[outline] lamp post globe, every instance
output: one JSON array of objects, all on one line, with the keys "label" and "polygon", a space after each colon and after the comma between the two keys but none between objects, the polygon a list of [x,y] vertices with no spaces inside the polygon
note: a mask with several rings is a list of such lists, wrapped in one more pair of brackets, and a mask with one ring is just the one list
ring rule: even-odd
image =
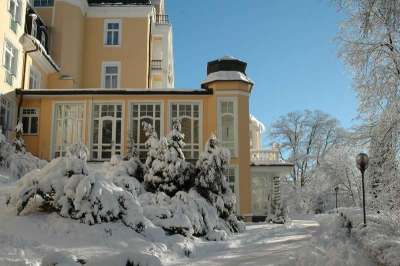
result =
[{"label": "lamp post globe", "polygon": [[369,158],[367,154],[363,153],[361,153],[357,155],[356,160],[357,167],[361,172],[365,172],[365,171],[368,167],[369,162]]},{"label": "lamp post globe", "polygon": [[339,187],[337,184],[334,189],[335,193],[335,202],[337,213],[338,211],[338,195]]},{"label": "lamp post globe", "polygon": [[369,158],[367,154],[363,153],[359,153],[356,158],[356,162],[357,168],[361,171],[362,179],[362,184],[363,202],[363,218],[364,226],[366,226],[366,217],[365,198],[365,186],[364,175],[365,171],[368,167],[369,162]]}]

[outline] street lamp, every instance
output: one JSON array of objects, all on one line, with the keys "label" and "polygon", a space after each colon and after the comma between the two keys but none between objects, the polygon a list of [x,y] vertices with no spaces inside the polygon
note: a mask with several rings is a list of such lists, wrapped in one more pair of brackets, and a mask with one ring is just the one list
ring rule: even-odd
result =
[{"label": "street lamp", "polygon": [[365,192],[364,175],[365,171],[368,167],[369,160],[368,155],[364,153],[361,153],[357,155],[356,160],[357,168],[361,171],[362,177],[362,184],[363,202],[363,216],[364,226],[366,226],[366,219],[365,200]]},{"label": "street lamp", "polygon": [[336,209],[338,213],[338,199],[337,195],[338,197],[338,192],[339,188],[337,184],[334,189],[335,191],[336,206]]}]

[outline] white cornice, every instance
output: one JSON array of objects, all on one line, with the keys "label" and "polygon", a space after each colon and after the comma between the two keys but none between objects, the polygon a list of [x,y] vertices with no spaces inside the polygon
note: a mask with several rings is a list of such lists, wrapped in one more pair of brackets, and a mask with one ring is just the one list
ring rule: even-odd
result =
[{"label": "white cornice", "polygon": [[110,18],[131,17],[148,17],[152,15],[153,13],[153,6],[97,6],[93,7],[93,6],[88,8],[87,12],[87,16],[90,17]]},{"label": "white cornice", "polygon": [[86,14],[87,17],[113,18],[120,17],[149,17],[150,15],[154,15],[154,6],[150,5],[137,6],[137,5],[131,6],[133,5],[122,5],[114,6],[110,5],[96,6],[89,6],[86,0],[54,0],[57,2],[64,2],[75,6],[80,8],[83,14]]}]

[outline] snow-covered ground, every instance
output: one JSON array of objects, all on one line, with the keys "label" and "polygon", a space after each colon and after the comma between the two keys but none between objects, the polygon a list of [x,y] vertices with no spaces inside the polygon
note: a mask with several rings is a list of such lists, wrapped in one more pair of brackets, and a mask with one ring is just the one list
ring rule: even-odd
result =
[{"label": "snow-covered ground", "polygon": [[[6,197],[5,193],[14,183],[0,182],[0,266],[17,265],[39,265],[44,257],[59,256],[56,252],[66,255],[71,254],[76,258],[85,260],[94,265],[107,265],[105,261],[110,258],[114,266],[118,266],[112,258],[141,253],[148,254],[156,257],[154,263],[145,265],[157,265],[158,259],[165,265],[361,265],[365,266],[376,265],[347,235],[347,231],[339,226],[333,215],[325,215],[307,220],[294,220],[285,225],[259,224],[248,225],[246,232],[234,236],[225,241],[213,242],[195,238],[188,239],[178,235],[166,237],[162,240],[151,241],[120,223],[108,223],[90,226],[68,219],[63,218],[56,214],[32,213],[16,216],[14,210],[5,206]],[[189,257],[185,257],[185,250],[192,252]],[[96,259],[101,262],[93,264]]]},{"label": "snow-covered ground", "polygon": [[293,220],[286,225],[258,224],[248,225],[246,232],[235,236],[224,242],[210,242],[202,241],[196,242],[196,255],[192,258],[181,258],[167,264],[169,265],[258,265],[329,265],[333,266],[346,265],[361,265],[365,266],[376,265],[352,240],[348,238],[346,230],[339,228],[333,215],[325,215],[319,216],[312,220]]}]

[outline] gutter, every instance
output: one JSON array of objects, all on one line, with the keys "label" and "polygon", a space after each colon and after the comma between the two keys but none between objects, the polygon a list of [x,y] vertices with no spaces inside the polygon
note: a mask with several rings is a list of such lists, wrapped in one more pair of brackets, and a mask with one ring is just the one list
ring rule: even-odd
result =
[{"label": "gutter", "polygon": [[165,95],[213,95],[213,89],[201,90],[182,91],[176,90],[163,91],[159,90],[133,90],[101,89],[58,89],[36,90],[29,90],[25,91],[17,88],[16,92],[18,95],[35,96],[62,96],[69,95],[67,96],[90,95],[96,96],[99,95],[119,95],[123,96],[128,95],[156,95],[160,96]]},{"label": "gutter", "polygon": [[[21,86],[21,90],[24,90],[25,86],[26,69],[26,67],[27,55],[31,53],[36,52],[39,50],[39,47],[33,42],[36,48],[32,50],[29,50],[24,52],[23,67],[22,77]],[[17,112],[17,125],[20,121],[20,112],[23,101],[23,95],[21,92]]]}]

